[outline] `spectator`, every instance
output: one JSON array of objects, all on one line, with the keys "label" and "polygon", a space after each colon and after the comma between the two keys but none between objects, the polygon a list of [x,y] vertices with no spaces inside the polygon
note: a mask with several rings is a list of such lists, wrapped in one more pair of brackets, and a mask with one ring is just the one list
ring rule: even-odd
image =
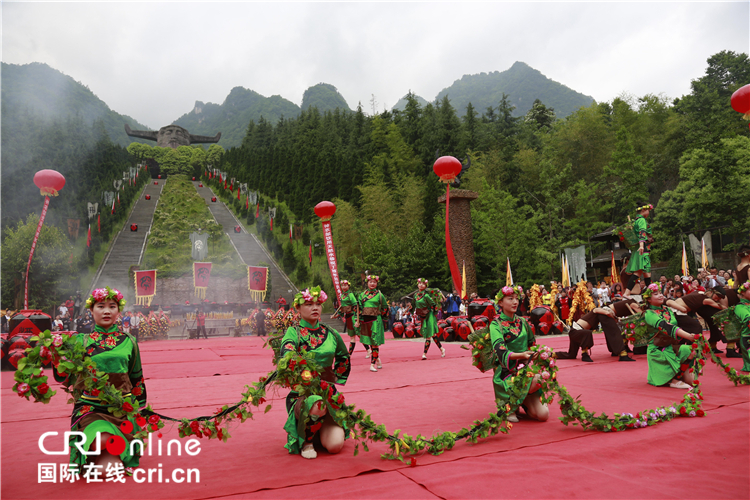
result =
[{"label": "spectator", "polygon": [[140,313],[132,312],[130,320],[131,331],[131,335],[135,336],[136,341],[138,340],[139,330],[139,325],[141,320]]},{"label": "spectator", "polygon": [[196,339],[200,339],[200,333],[202,332],[206,340],[208,339],[205,325],[206,317],[204,310],[201,308],[196,310]]},{"label": "spectator", "polygon": [[62,320],[62,315],[58,315],[53,323],[53,331],[62,331],[64,328],[64,324]]},{"label": "spectator", "polygon": [[122,317],[122,330],[123,332],[128,334],[130,333],[131,325],[131,316],[130,312],[126,311],[124,311]]},{"label": "spectator", "polygon": [[73,296],[69,296],[69,299],[64,302],[65,306],[67,310],[68,316],[68,318],[73,319],[75,315],[75,311],[74,307],[75,303],[73,299]]},{"label": "spectator", "polygon": [[[265,315],[262,310],[259,309],[255,315],[256,325],[256,335],[261,336],[266,336],[265,321]],[[207,339],[207,334],[206,337]]]},{"label": "spectator", "polygon": [[541,292],[542,303],[545,305],[550,306],[551,306],[553,301],[551,294],[542,284],[540,292]]},{"label": "spectator", "polygon": [[467,302],[469,302],[465,300],[463,301],[462,301],[459,307],[459,315],[461,316],[465,316],[467,312]]},{"label": "spectator", "polygon": [[446,311],[448,315],[453,316],[457,316],[460,312],[461,299],[457,291],[453,289],[453,293],[447,297],[447,309]]},{"label": "spectator", "polygon": [[600,306],[607,305],[611,303],[610,297],[609,295],[610,291],[605,281],[601,281],[599,287],[598,291]]},{"label": "spectator", "polygon": [[60,304],[60,306],[58,308],[58,315],[59,315],[61,319],[66,316],[67,316],[68,312],[68,310],[64,302]]},{"label": "spectator", "polygon": [[659,279],[659,289],[662,294],[666,295],[668,281],[666,276],[662,274]]},{"label": "spectator", "polygon": [[619,283],[614,283],[611,288],[611,291],[612,301],[618,300],[622,299],[622,295],[623,291],[622,288],[622,284],[618,282]]},{"label": "spectator", "polygon": [[277,305],[277,311],[282,308],[287,309],[286,307],[287,305],[287,301],[280,295],[278,299],[275,301]]},{"label": "spectator", "polygon": [[82,298],[81,296],[81,292],[77,290],[74,305],[74,317],[79,319],[82,315],[82,311],[85,305],[85,303]]},{"label": "spectator", "polygon": [[705,287],[701,285],[700,281],[697,279],[692,280],[691,289],[692,292],[697,291],[705,292],[706,288]]}]

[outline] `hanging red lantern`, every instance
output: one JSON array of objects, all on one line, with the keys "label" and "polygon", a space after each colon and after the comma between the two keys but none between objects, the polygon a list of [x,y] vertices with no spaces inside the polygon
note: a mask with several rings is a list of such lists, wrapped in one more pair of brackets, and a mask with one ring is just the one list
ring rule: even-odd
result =
[{"label": "hanging red lantern", "polygon": [[136,224],[131,224],[130,228],[132,232],[137,232],[138,229],[138,225]]},{"label": "hanging red lantern", "polygon": [[161,179],[162,177],[160,173],[158,176],[158,179]]},{"label": "hanging red lantern", "polygon": [[158,181],[154,181],[154,185],[158,185]]},{"label": "hanging red lantern", "polygon": [[192,177],[192,181],[195,181],[196,179],[196,177]]},{"label": "hanging red lantern", "polygon": [[315,206],[314,209],[315,214],[323,220],[325,221],[330,220],[335,213],[337,207],[332,202],[328,201],[322,201]]},{"label": "hanging red lantern", "polygon": [[145,195],[145,199],[148,200],[152,199],[151,198],[151,195],[147,195],[149,194]]},{"label": "hanging red lantern", "polygon": [[731,97],[731,105],[734,110],[746,116],[743,117],[750,120],[750,84],[749,84],[742,87],[733,93]]},{"label": "hanging red lantern", "polygon": [[461,171],[462,165],[460,161],[454,157],[450,156],[443,156],[436,160],[433,166],[433,170],[443,183],[451,183]]},{"label": "hanging red lantern", "polygon": [[211,198],[212,203],[213,202],[216,202],[217,200],[217,199],[215,196]]},{"label": "hanging red lantern", "polygon": [[202,182],[201,184],[200,182],[199,187],[202,188],[203,186]]},{"label": "hanging red lantern", "polygon": [[58,192],[64,187],[66,181],[63,175],[54,170],[46,169],[45,170],[41,170],[36,173],[33,179],[34,184],[40,189],[41,196],[58,196]]}]

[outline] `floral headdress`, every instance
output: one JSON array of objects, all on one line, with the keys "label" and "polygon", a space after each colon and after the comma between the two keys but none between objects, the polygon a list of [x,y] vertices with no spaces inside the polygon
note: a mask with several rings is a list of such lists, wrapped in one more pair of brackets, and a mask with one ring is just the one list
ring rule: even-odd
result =
[{"label": "floral headdress", "polygon": [[654,208],[652,204],[648,204],[638,207],[636,211],[639,212],[646,209],[651,210],[655,209]]},{"label": "floral headdress", "polygon": [[91,295],[87,298],[85,307],[89,309],[93,309],[95,303],[107,300],[112,300],[118,303],[118,310],[122,311],[126,303],[122,293],[118,290],[107,286],[104,288],[99,288],[94,290]]},{"label": "floral headdress", "polygon": [[340,282],[340,286],[341,286],[345,285],[350,287],[351,285],[349,281],[347,280],[341,280]]},{"label": "floral headdress", "polygon": [[418,278],[417,283],[420,284],[428,285],[429,281],[429,280],[422,278]]},{"label": "floral headdress", "polygon": [[293,304],[297,307],[303,304],[308,301],[312,302],[316,302],[320,304],[324,303],[327,299],[327,294],[322,290],[320,286],[315,287],[306,289],[297,293],[294,298]]},{"label": "floral headdress", "polygon": [[379,277],[380,276],[367,274],[366,277],[366,281],[374,280],[378,282],[379,284]]},{"label": "floral headdress", "polygon": [[519,299],[523,292],[523,288],[519,285],[515,285],[511,286],[506,286],[501,289],[496,296],[495,300],[499,304],[502,299],[506,296],[509,296],[515,294]]},{"label": "floral headdress", "polygon": [[659,287],[656,283],[652,283],[644,290],[643,290],[641,294],[644,299],[651,297],[654,293],[658,293],[659,291]]},{"label": "floral headdress", "polygon": [[747,281],[738,287],[738,293],[741,294],[745,293],[746,291],[750,289],[750,281]]}]

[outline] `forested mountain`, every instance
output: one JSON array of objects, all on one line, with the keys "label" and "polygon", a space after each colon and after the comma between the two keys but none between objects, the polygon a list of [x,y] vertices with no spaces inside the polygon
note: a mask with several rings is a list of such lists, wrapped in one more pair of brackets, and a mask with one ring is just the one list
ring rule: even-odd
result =
[{"label": "forested mountain", "polygon": [[234,87],[222,104],[206,103],[196,101],[194,109],[185,114],[172,123],[184,127],[193,134],[213,136],[218,132],[223,133],[219,145],[226,148],[240,145],[246,133],[248,123],[252,121],[258,121],[262,118],[275,124],[281,117],[296,117],[300,111],[299,106],[278,95],[265,97],[254,91],[240,87]]},{"label": "forested mountain", "polygon": [[564,118],[582,107],[588,106],[595,101],[592,97],[584,95],[546,77],[542,73],[522,62],[516,62],[507,71],[466,75],[438,93],[435,102],[447,95],[459,113],[462,115],[470,102],[476,110],[484,111],[488,106],[497,106],[504,94],[508,94],[509,102],[515,107],[514,116],[523,116],[532,106],[535,100],[539,100],[547,106],[553,108],[557,117]]},{"label": "forested mountain", "polygon": [[304,93],[302,103],[302,109],[306,110],[313,106],[318,108],[320,112],[332,111],[338,108],[347,111],[352,111],[344,98],[333,85],[325,83],[320,83],[307,89]]},{"label": "forested mountain", "polygon": [[[396,110],[401,111],[405,110],[406,106],[408,102],[408,94],[403,97],[393,106],[391,110]],[[428,104],[428,101],[417,95],[413,95],[419,105],[423,107]]]},{"label": "forested mountain", "polygon": [[[423,106],[410,91],[403,109],[367,117],[359,107],[356,112],[305,110],[297,118],[249,124],[242,147],[229,150],[223,157],[221,169],[290,210],[290,221],[315,224],[314,205],[323,200],[333,200],[338,207],[332,225],[343,278],[355,279],[366,269],[381,275],[381,290],[393,297],[413,290],[416,277],[428,278],[431,286],[450,287],[443,232],[444,208],[435,200],[445,190],[431,170],[437,152],[461,158],[471,153],[472,163],[460,184],[480,195],[472,204],[473,232],[479,290],[486,297],[505,282],[506,259],[510,260],[516,280],[524,285],[560,278],[560,249],[589,243],[589,237],[613,225],[622,225],[638,206],[649,201],[657,207],[651,218],[656,240],[652,254],[654,261],[670,261],[670,273],[678,272],[681,243],[686,233],[710,229],[723,232],[723,252],[747,242],[750,231],[750,207],[745,201],[750,190],[750,138],[746,121],[730,107],[729,96],[750,80],[749,56],[725,51],[708,58],[706,74],[692,81],[690,94],[674,100],[650,94],[587,104],[560,120],[555,101],[533,100],[521,117],[510,96],[502,93],[484,109],[473,105],[458,113],[452,93]],[[282,223],[273,229],[283,241],[289,228]],[[595,255],[604,250],[595,243],[589,251]],[[319,279],[330,288],[324,275]]]},{"label": "forested mountain", "polygon": [[[15,120],[18,116],[34,115],[47,121],[75,119],[90,128],[95,121],[101,122],[110,139],[115,143],[124,146],[134,141],[125,134],[124,124],[129,124],[134,130],[147,128],[129,116],[119,114],[111,109],[83,84],[43,63],[34,63],[19,65],[2,63],[2,128],[16,129]],[[6,136],[3,130],[4,143]]]}]

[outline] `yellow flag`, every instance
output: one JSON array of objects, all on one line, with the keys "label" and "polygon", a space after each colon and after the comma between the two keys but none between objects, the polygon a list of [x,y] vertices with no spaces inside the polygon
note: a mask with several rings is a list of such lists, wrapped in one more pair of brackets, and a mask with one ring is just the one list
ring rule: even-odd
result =
[{"label": "yellow flag", "polygon": [[704,270],[709,268],[709,262],[707,256],[705,242],[703,238],[701,240],[702,249],[702,253],[701,258],[702,262],[701,264]]},{"label": "yellow flag", "polygon": [[466,280],[465,261],[463,261],[462,278],[462,288],[461,295],[462,299],[466,299],[467,297]]},{"label": "yellow flag", "polygon": [[682,275],[684,276],[688,276],[689,274],[689,269],[687,255],[684,241],[683,241],[682,262]]}]

